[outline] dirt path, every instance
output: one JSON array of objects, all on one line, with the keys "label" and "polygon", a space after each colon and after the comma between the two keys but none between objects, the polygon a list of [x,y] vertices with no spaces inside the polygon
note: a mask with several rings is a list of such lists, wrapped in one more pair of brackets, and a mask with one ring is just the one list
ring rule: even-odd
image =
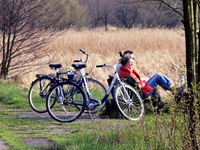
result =
[{"label": "dirt path", "polygon": [[9,147],[3,140],[0,140],[0,150],[7,150]]},{"label": "dirt path", "polygon": [[[16,115],[15,118],[20,118],[31,119],[35,119],[39,121],[49,121],[53,119],[48,115],[50,114],[46,113],[40,114],[33,111],[29,111],[23,112],[19,111]],[[23,140],[25,144],[29,145],[30,146],[50,146],[54,144],[53,141],[49,140],[50,139],[40,138],[28,138]],[[79,118],[75,121],[92,121],[91,116],[88,114],[83,113],[80,118]],[[6,141],[4,141],[0,139],[0,150],[6,150],[10,148],[5,142]],[[57,131],[56,131],[56,133],[59,133],[60,132],[62,135],[63,131]]]}]

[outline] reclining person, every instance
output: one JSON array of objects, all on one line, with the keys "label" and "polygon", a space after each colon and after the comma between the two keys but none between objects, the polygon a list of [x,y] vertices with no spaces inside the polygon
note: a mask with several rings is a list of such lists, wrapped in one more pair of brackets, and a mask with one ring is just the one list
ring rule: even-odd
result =
[{"label": "reclining person", "polygon": [[133,58],[134,57],[133,53],[134,52],[130,50],[126,50],[123,54],[120,52],[120,56],[121,58],[118,63],[116,69],[116,70],[118,73],[119,75],[120,71],[120,67],[122,66],[121,61],[123,57]]},{"label": "reclining person", "polygon": [[135,57],[134,59],[133,51],[127,50],[121,59],[120,62],[122,66],[120,68],[119,74],[120,78],[132,77],[134,79],[138,86],[142,91],[142,99],[147,98],[150,96],[152,96],[153,97],[152,102],[154,107],[158,106],[157,107],[157,112],[159,112],[162,107],[163,109],[165,103],[161,102],[160,96],[157,90],[157,85],[161,86],[164,90],[172,90],[170,80],[168,79],[164,76],[160,74],[156,74],[149,79],[148,81],[142,80],[141,79],[138,73],[134,70],[133,66]]}]

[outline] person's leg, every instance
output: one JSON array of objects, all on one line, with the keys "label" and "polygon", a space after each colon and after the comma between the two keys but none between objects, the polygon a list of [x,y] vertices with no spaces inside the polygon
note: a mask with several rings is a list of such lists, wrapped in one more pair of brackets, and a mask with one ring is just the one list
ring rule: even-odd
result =
[{"label": "person's leg", "polygon": [[159,92],[156,88],[155,91],[152,93],[151,98],[152,104],[156,112],[156,113],[160,113],[162,109],[166,107],[167,103],[163,102],[161,99],[161,97]]},{"label": "person's leg", "polygon": [[157,89],[155,89],[151,96],[151,99],[153,107],[159,106],[157,105],[161,102],[161,98],[159,93]]},{"label": "person's leg", "polygon": [[155,88],[156,88],[158,84],[160,86],[164,89],[167,90],[171,90],[170,85],[171,87],[171,83],[169,79],[168,79],[164,76],[160,74],[156,74],[147,81],[148,85],[149,85]]}]

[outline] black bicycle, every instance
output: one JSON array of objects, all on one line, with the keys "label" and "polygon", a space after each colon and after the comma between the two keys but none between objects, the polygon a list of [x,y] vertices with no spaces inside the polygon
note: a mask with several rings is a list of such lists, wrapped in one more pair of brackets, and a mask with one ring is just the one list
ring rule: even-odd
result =
[{"label": "black bicycle", "polygon": [[[76,68],[75,70],[67,69],[62,68],[62,65],[60,64],[50,64],[49,67],[57,71],[56,72],[55,74],[47,74],[49,75],[43,74],[37,74],[36,76],[36,80],[33,81],[29,90],[28,99],[30,105],[33,110],[39,113],[43,113],[47,112],[46,103],[46,99],[50,89],[57,83],[62,82],[66,80],[70,80],[72,82],[78,84],[81,88],[82,86],[82,85],[80,73],[80,69]],[[88,89],[90,89],[91,93],[96,92],[97,89],[100,94],[100,95],[104,95],[106,91],[105,87],[99,82],[97,80],[90,78],[88,78],[89,74],[90,73],[85,73],[86,79],[87,84],[88,82]],[[84,50],[80,49],[79,50],[86,56],[85,60],[74,60],[74,62],[79,62],[85,65],[88,60],[88,56],[89,56]],[[104,106],[103,104],[101,108],[98,109],[102,109]],[[94,112],[97,111],[99,110],[94,110]]]},{"label": "black bicycle", "polygon": [[46,105],[46,100],[49,90],[54,84],[59,82],[60,81],[61,81],[60,75],[65,74],[71,70],[65,72],[61,71],[62,65],[60,64],[50,64],[49,67],[57,71],[56,72],[55,74],[38,74],[37,73],[36,78],[31,84],[31,86],[28,93],[28,100],[31,108],[35,111],[39,113],[43,113],[47,112]]}]

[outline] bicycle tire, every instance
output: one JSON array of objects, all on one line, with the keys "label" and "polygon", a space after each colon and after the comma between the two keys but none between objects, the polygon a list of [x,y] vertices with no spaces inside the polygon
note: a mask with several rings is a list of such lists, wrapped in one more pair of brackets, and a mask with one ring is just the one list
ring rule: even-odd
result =
[{"label": "bicycle tire", "polygon": [[86,99],[84,91],[79,86],[72,82],[68,81],[64,81],[59,83],[58,83],[54,86],[51,89],[48,95],[46,103],[47,110],[50,116],[55,120],[59,122],[70,122],[74,121],[79,117],[80,117],[84,110],[86,103]]},{"label": "bicycle tire", "polygon": [[[106,89],[103,84],[96,80],[92,78],[86,78],[87,86],[91,95],[91,98],[97,101],[98,101],[99,105],[94,108],[89,110],[90,113],[95,113],[101,111],[105,106],[105,100],[102,104],[101,101],[101,99],[105,96],[106,92]],[[92,101],[89,102],[92,103]]]},{"label": "bicycle tire", "polygon": [[[144,103],[143,105],[142,99],[137,91],[131,86],[125,83],[123,83],[125,90],[124,89],[122,85],[118,84],[114,90],[114,98],[116,101],[117,107],[118,105],[119,110],[124,117],[129,120],[137,120],[141,119],[144,114]],[[128,95],[126,94],[127,91]],[[126,92],[125,91],[126,89]]]},{"label": "bicycle tire", "polygon": [[43,113],[47,112],[46,104],[46,100],[49,90],[53,83],[52,82],[52,78],[47,76],[43,76],[41,77],[40,77],[33,81],[28,93],[28,99],[30,106],[35,112],[39,113]]}]

